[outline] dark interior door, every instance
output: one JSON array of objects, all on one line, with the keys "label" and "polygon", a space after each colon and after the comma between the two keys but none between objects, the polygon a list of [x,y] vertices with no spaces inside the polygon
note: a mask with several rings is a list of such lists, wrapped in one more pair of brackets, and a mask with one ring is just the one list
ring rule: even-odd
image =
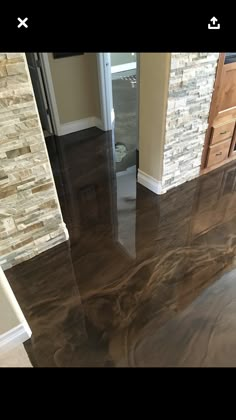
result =
[{"label": "dark interior door", "polygon": [[44,82],[42,78],[41,72],[37,62],[37,58],[34,53],[26,53],[26,56],[28,64],[30,74],[33,87],[36,101],[41,122],[44,133],[52,134],[53,133],[51,120],[50,117],[48,103],[45,90],[44,89]]}]

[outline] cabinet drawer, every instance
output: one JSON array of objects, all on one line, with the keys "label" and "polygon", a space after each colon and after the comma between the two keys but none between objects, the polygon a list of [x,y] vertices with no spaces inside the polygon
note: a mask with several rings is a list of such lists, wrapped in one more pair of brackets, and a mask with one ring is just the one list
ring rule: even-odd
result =
[{"label": "cabinet drawer", "polygon": [[219,163],[224,160],[227,159],[229,152],[231,143],[231,139],[229,139],[215,145],[209,146],[207,162],[207,167],[209,167],[218,163]]},{"label": "cabinet drawer", "polygon": [[231,122],[226,123],[219,126],[213,127],[211,139],[211,144],[214,144],[226,139],[231,138],[233,134],[235,125],[235,121],[231,121]]}]

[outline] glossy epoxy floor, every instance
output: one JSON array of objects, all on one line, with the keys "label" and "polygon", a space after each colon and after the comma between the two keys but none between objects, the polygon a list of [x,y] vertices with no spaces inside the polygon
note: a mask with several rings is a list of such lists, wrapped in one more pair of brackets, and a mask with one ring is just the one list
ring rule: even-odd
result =
[{"label": "glossy epoxy floor", "polygon": [[[187,366],[236,366],[236,164],[232,164],[174,189],[161,196],[157,196],[138,184],[136,191],[127,190],[127,185],[134,189],[134,180],[122,183],[116,178],[111,136],[94,129],[64,137],[51,140],[48,146],[64,218],[70,233],[70,242],[65,243],[9,270],[6,274],[33,332],[32,339],[25,345],[34,366],[71,367],[91,366],[104,367]],[[120,184],[119,199],[117,189]]]}]

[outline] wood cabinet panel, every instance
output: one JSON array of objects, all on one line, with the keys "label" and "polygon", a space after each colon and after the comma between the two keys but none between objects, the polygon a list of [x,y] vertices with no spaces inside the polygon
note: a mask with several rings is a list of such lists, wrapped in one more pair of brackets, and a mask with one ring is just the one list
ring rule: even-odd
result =
[{"label": "wood cabinet panel", "polygon": [[230,149],[231,143],[231,138],[220,143],[214,144],[216,145],[209,146],[209,150],[207,160],[207,167],[209,167],[221,162],[222,161],[224,161],[228,157]]},{"label": "wood cabinet panel", "polygon": [[230,63],[232,64],[228,64],[224,65],[223,70],[220,86],[219,103],[219,112],[233,107],[236,106],[236,63]]},{"label": "wood cabinet panel", "polygon": [[209,143],[214,144],[220,142],[229,138],[233,139],[232,138],[233,134],[235,125],[235,121],[231,121],[224,124],[213,127],[212,131],[211,142]]},{"label": "wood cabinet panel", "polygon": [[225,53],[221,53],[218,64],[215,83],[209,116],[209,123],[205,139],[205,143],[202,158],[201,175],[224,164],[236,159],[236,150],[235,146],[236,136],[236,131],[235,127],[236,123],[236,61],[225,65]]}]

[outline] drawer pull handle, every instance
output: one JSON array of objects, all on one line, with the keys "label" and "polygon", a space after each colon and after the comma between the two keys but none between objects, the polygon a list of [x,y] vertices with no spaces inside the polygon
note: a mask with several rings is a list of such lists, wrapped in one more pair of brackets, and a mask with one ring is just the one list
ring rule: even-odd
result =
[{"label": "drawer pull handle", "polygon": [[227,133],[227,130],[226,130],[222,132],[219,133],[222,135]]},{"label": "drawer pull handle", "polygon": [[218,152],[220,153],[216,153],[216,156],[218,156],[222,155],[222,152]]}]

